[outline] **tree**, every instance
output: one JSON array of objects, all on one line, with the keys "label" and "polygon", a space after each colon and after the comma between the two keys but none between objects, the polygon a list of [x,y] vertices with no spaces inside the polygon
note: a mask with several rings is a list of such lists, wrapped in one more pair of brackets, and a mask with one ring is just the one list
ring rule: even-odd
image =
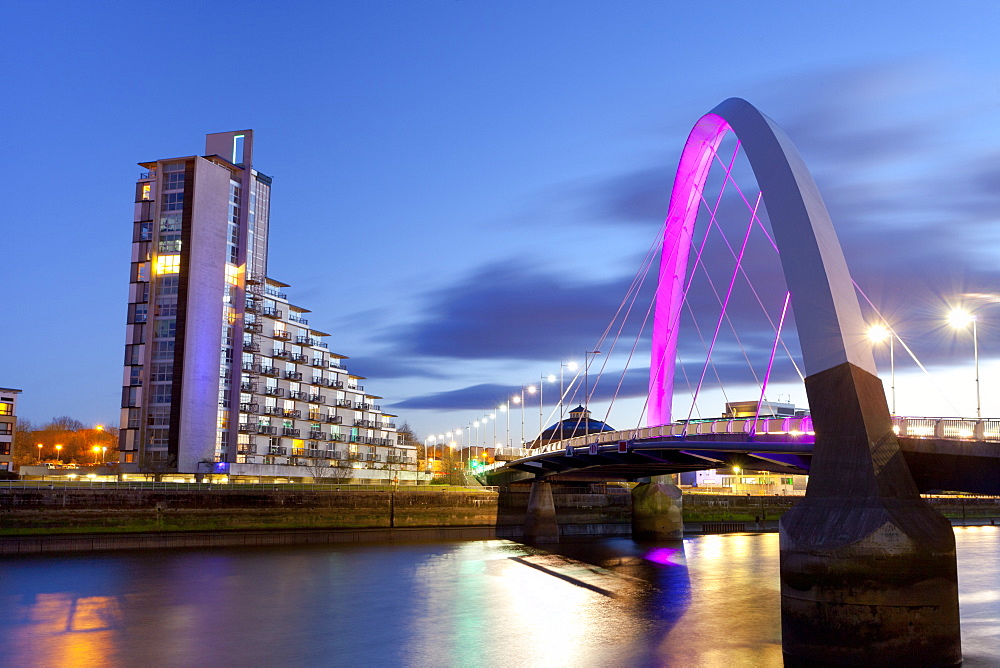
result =
[{"label": "tree", "polygon": [[152,474],[154,482],[161,482],[164,474],[176,471],[176,457],[171,455],[167,457],[165,452],[161,454],[166,455],[161,457],[148,454],[141,460],[139,468],[140,472],[145,473]]},{"label": "tree", "polygon": [[315,483],[323,483],[342,484],[353,478],[353,469],[342,465],[338,461],[335,466],[333,462],[323,459],[312,459],[311,462],[304,467]]}]

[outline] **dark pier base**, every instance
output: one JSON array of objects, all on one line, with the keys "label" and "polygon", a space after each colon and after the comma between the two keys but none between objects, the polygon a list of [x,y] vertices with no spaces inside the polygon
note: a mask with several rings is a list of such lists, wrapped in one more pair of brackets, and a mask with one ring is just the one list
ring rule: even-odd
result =
[{"label": "dark pier base", "polygon": [[641,483],[632,489],[632,538],[645,540],[683,539],[684,529],[682,512],[683,502],[681,491],[669,476],[659,476],[646,483]]},{"label": "dark pier base", "polygon": [[937,666],[960,665],[961,657],[955,541],[951,524],[918,496],[893,432],[880,381],[871,374],[847,363],[805,379],[817,435],[809,487],[805,499],[780,519],[782,618],[782,645],[787,665],[904,665]]},{"label": "dark pier base", "polygon": [[523,536],[526,541],[537,543],[559,543],[559,530],[556,520],[555,506],[552,491],[552,485],[546,481],[537,480],[532,483],[528,503]]}]

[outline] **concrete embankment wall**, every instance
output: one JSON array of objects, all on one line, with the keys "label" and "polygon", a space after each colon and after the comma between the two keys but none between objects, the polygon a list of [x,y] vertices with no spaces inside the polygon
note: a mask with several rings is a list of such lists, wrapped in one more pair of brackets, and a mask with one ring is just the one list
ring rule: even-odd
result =
[{"label": "concrete embankment wall", "polygon": [[[581,535],[629,535],[631,531],[631,496],[627,489],[617,489],[614,493],[596,492],[588,493],[572,487],[562,487],[554,485],[553,496],[560,535],[566,536]],[[521,537],[528,503],[529,491],[528,486],[519,486],[500,494],[497,522],[497,533],[499,537],[516,538]]]},{"label": "concrete embankment wall", "polygon": [[0,494],[0,534],[34,532],[182,531],[186,530],[379,528],[496,526],[497,494],[491,492],[329,491],[181,491],[57,489],[1,489]]}]

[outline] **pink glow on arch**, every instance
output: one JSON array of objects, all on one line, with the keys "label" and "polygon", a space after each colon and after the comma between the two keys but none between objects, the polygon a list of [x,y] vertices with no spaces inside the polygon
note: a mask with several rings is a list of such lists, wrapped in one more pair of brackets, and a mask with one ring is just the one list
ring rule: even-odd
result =
[{"label": "pink glow on arch", "polygon": [[681,312],[689,254],[697,214],[705,183],[716,151],[726,133],[731,129],[729,123],[719,115],[708,113],[695,124],[684,146],[674,182],[665,227],[653,326],[650,376],[648,426],[656,426],[669,423],[671,419],[674,369]]}]

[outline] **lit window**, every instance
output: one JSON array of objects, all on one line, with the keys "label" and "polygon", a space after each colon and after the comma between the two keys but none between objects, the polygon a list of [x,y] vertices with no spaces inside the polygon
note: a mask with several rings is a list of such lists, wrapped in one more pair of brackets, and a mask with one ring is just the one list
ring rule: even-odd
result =
[{"label": "lit window", "polygon": [[180,255],[159,255],[156,259],[156,264],[155,273],[159,275],[164,274],[172,274],[179,273]]},{"label": "lit window", "polygon": [[12,404],[4,402],[0,403],[0,415],[13,415]]},{"label": "lit window", "polygon": [[148,201],[152,199],[151,194],[151,183],[146,183],[142,185],[141,200]]},{"label": "lit window", "polygon": [[225,267],[226,281],[230,284],[235,286],[239,286],[239,275],[240,271],[238,267],[228,264]]}]

